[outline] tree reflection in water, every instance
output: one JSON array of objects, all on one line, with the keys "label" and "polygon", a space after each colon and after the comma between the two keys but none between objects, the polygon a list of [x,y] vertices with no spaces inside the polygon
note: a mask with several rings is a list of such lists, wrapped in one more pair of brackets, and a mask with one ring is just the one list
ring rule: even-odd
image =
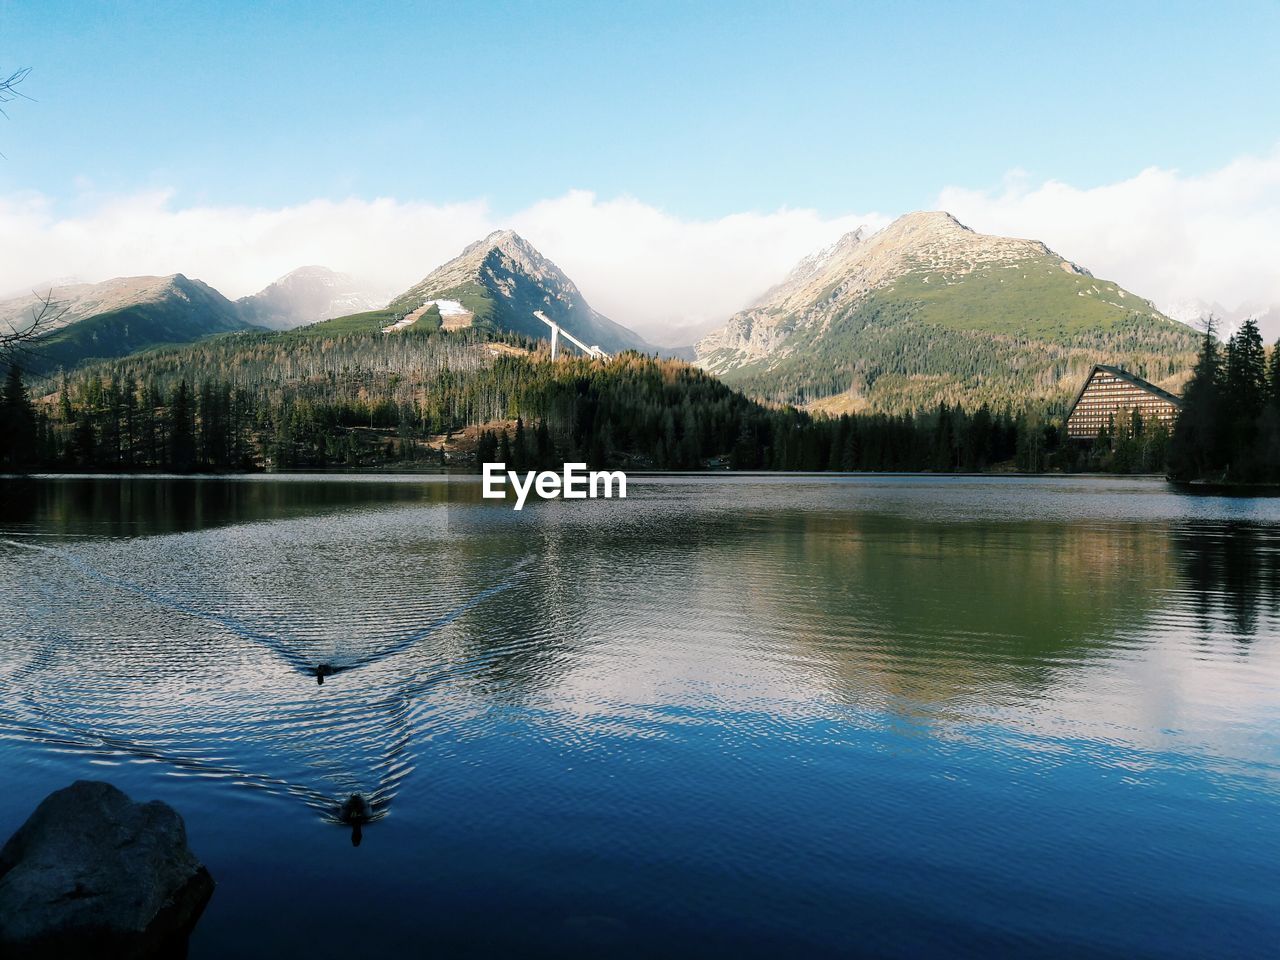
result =
[{"label": "tree reflection in water", "polygon": [[1170,535],[1180,561],[1179,588],[1196,610],[1205,637],[1226,630],[1246,649],[1258,636],[1262,615],[1276,616],[1280,610],[1280,532],[1269,526],[1240,522],[1214,523],[1185,523],[1174,528]]}]

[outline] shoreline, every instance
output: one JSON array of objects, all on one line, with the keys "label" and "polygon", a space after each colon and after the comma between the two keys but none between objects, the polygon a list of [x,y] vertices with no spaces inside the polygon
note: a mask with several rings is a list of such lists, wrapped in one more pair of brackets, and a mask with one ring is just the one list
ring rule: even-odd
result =
[{"label": "shoreline", "polygon": [[[971,479],[976,478],[1044,479],[1053,478],[1165,480],[1173,486],[1187,483],[1170,480],[1161,473],[1048,472],[989,471],[981,472],[893,471],[792,471],[707,469],[703,470],[628,470],[617,467],[629,476],[642,477],[694,476],[701,477],[906,477]],[[97,479],[140,478],[173,480],[188,479],[236,479],[284,477],[367,477],[392,476],[401,477],[430,476],[482,478],[483,474],[467,470],[434,469],[376,470],[341,470],[316,468],[308,470],[202,472],[126,471],[113,472],[93,471],[47,471],[27,473],[0,473],[0,480],[41,479]]]}]

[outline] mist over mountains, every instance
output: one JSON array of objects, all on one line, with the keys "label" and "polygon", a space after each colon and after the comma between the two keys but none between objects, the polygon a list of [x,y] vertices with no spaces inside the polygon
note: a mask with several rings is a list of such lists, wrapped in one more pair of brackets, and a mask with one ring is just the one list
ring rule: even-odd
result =
[{"label": "mist over mountains", "polygon": [[272,329],[289,329],[342,315],[377,309],[387,302],[390,293],[376,291],[345,274],[320,266],[299,267],[275,281],[259,292],[236,301],[246,322]]}]

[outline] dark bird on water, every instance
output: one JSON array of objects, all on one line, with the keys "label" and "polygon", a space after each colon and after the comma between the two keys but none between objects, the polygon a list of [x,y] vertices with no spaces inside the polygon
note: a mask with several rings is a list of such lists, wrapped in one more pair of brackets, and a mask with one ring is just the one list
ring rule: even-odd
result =
[{"label": "dark bird on water", "polygon": [[339,814],[341,821],[352,826],[352,846],[359,846],[362,839],[362,826],[372,818],[372,807],[368,800],[360,793],[353,793],[340,807]]}]

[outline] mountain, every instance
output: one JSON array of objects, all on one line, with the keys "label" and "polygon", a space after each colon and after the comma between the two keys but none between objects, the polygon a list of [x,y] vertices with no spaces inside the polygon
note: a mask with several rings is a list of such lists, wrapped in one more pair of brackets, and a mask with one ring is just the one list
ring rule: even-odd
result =
[{"label": "mountain", "polygon": [[388,299],[360,286],[347,274],[339,273],[322,266],[304,266],[285,275],[257,293],[236,301],[245,322],[273,329],[288,329],[332,318],[376,309],[384,305]]},{"label": "mountain", "polygon": [[[49,327],[50,333],[35,346],[25,364],[35,372],[45,373],[76,365],[87,360],[120,357],[155,345],[186,343],[214,334],[243,329],[248,326],[236,305],[208,285],[180,274],[161,277],[150,276],[117,278],[99,283],[78,283],[52,288],[50,292],[56,322]],[[29,323],[41,300],[31,294],[0,302],[0,327],[20,327]]]},{"label": "mountain", "polygon": [[871,409],[900,412],[948,402],[974,407],[984,402],[999,406],[1067,400],[1093,362],[1120,364],[1159,384],[1177,388],[1193,363],[1197,333],[1160,313],[1151,303],[1065,259],[1037,241],[978,234],[945,212],[908,213],[874,235],[857,230],[799,263],[785,279],[696,345],[698,365],[748,392],[768,400],[802,403],[833,411]]},{"label": "mountain", "polygon": [[631,349],[650,352],[653,348],[636,333],[591,309],[574,283],[554,264],[513,231],[498,231],[465,248],[459,256],[438,268],[387,305],[394,329],[402,329],[421,322],[456,330],[472,326],[521,334],[536,339],[548,339],[550,329],[532,314],[539,309],[585,343],[598,346],[611,353]]}]

